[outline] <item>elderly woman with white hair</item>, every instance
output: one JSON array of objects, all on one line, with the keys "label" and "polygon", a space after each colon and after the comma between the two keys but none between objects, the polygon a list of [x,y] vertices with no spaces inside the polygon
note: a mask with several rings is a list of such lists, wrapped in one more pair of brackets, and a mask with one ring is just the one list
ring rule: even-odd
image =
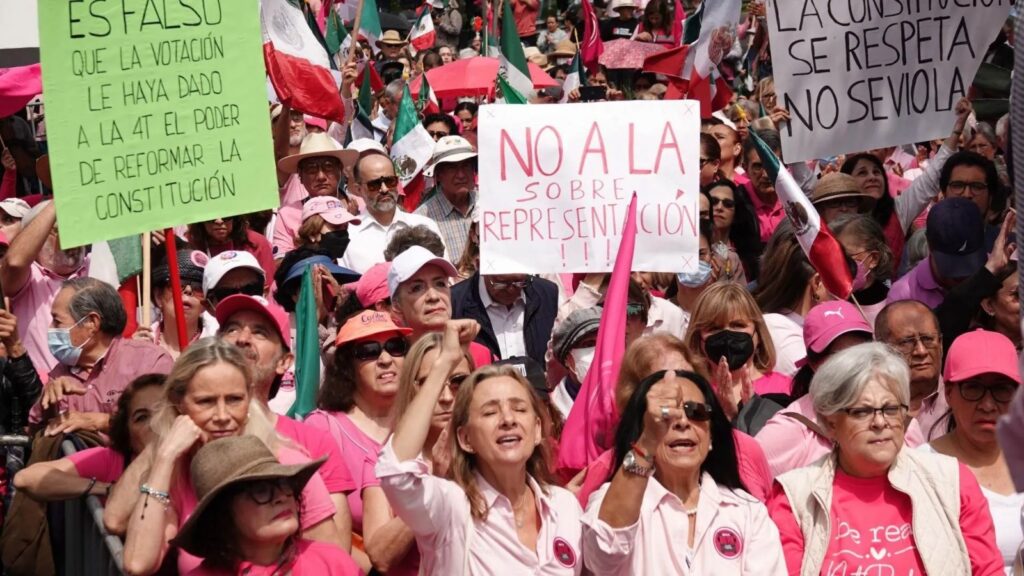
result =
[{"label": "elderly woman with white hair", "polygon": [[865,343],[835,354],[816,373],[810,387],[816,419],[835,445],[833,452],[810,466],[788,472],[778,478],[768,507],[781,535],[789,574],[804,576],[841,573],[848,574],[994,575],[1003,573],[1001,554],[995,544],[993,523],[975,476],[954,458],[904,448],[909,398],[909,370],[901,357],[880,343]]}]

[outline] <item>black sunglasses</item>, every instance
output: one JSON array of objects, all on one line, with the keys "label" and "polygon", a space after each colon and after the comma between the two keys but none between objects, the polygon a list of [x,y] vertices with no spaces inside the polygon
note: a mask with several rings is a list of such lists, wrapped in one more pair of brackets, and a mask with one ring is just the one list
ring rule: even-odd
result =
[{"label": "black sunglasses", "polygon": [[211,289],[207,297],[218,302],[236,294],[242,294],[250,296],[262,296],[264,286],[262,282],[255,282],[235,287],[224,287]]},{"label": "black sunglasses", "polygon": [[295,489],[288,479],[283,478],[276,480],[261,480],[255,481],[245,487],[245,491],[252,501],[258,505],[266,505],[273,501],[278,493],[280,493],[287,497],[295,497]]},{"label": "black sunglasses", "polygon": [[705,422],[710,420],[712,415],[712,409],[709,404],[690,401],[685,401],[682,406],[684,412],[688,420],[699,422]]},{"label": "black sunglasses", "polygon": [[385,176],[365,182],[364,185],[369,192],[374,193],[378,192],[381,188],[382,184],[389,189],[396,189],[399,181],[398,176]]},{"label": "black sunglasses", "polygon": [[727,209],[733,209],[735,206],[735,201],[730,199],[719,198],[711,196],[710,199],[710,205],[713,207],[721,204]]},{"label": "black sunglasses", "polygon": [[383,344],[377,341],[369,341],[356,344],[354,348],[354,358],[360,361],[366,361],[377,360],[384,350],[392,357],[404,357],[409,348],[408,342],[403,337],[395,337],[386,340]]}]

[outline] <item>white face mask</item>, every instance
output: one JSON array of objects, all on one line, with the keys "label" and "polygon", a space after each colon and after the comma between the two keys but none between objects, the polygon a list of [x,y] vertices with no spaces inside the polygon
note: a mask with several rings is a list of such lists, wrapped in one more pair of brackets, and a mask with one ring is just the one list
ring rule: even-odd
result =
[{"label": "white face mask", "polygon": [[582,384],[592,364],[595,354],[595,347],[591,347],[572,349],[569,354],[573,357],[575,368],[574,372],[578,382]]}]

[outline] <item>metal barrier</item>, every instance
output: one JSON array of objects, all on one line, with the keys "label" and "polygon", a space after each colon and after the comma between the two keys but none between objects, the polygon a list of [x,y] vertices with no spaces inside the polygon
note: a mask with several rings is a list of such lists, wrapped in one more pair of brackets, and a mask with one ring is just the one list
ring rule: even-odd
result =
[{"label": "metal barrier", "polygon": [[[103,507],[96,495],[83,499],[68,500],[64,502],[63,550],[59,553],[63,558],[64,576],[123,575],[123,545],[119,537],[112,535],[106,531],[103,521]],[[66,456],[78,451],[70,440],[64,440],[61,445],[62,454]]]}]

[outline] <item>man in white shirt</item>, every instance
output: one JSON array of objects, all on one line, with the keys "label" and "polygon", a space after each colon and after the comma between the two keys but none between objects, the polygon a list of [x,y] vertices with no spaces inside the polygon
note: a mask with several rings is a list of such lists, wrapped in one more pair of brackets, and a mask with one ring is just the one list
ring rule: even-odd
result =
[{"label": "man in white shirt", "polygon": [[348,228],[350,242],[340,262],[342,266],[361,273],[378,263],[385,261],[384,250],[394,233],[402,229],[422,224],[441,237],[437,223],[426,217],[403,212],[398,209],[398,180],[391,158],[381,154],[368,154],[357,161],[353,170],[353,179],[348,190],[364,198],[366,206],[364,213],[360,214],[361,223]]}]

